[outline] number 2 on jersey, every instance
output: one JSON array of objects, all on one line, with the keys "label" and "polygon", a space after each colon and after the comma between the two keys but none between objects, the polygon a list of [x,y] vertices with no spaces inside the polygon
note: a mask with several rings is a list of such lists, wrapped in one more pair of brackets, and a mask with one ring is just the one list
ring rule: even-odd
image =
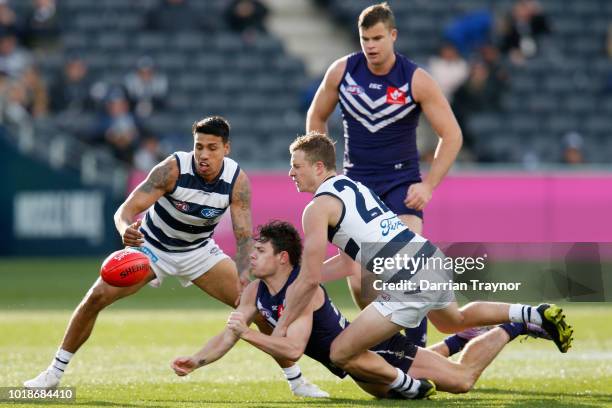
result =
[{"label": "number 2 on jersey", "polygon": [[339,193],[346,188],[350,189],[354,192],[356,200],[356,208],[359,214],[365,223],[368,223],[385,212],[389,211],[387,207],[380,199],[377,195],[372,192],[372,196],[379,205],[369,209],[366,206],[364,195],[359,190],[356,184],[346,179],[337,180],[333,185]]}]

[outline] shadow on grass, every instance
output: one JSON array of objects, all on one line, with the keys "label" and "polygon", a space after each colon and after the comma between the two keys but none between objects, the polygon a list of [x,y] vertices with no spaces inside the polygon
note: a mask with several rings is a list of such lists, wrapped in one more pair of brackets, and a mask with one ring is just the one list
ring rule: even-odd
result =
[{"label": "shadow on grass", "polygon": [[[548,408],[554,404],[555,408],[568,408],[579,407],[586,408],[608,406],[612,403],[612,394],[591,394],[579,395],[568,393],[508,390],[491,388],[477,390],[469,394],[455,397],[451,394],[442,393],[430,400],[408,402],[411,407],[440,407],[455,406],[486,407],[494,406],[515,407],[537,407]],[[289,402],[285,399],[234,400],[195,399],[154,399],[137,403],[133,403],[102,401],[79,401],[66,405],[74,407],[84,406],[91,407],[140,407],[171,408],[182,406],[258,406],[284,407],[290,405],[307,407],[352,406],[401,407],[406,407],[407,400],[381,400],[373,399],[367,400],[343,398],[313,399],[296,399]],[[52,405],[51,400],[48,404],[42,401],[42,405]],[[566,397],[569,401],[563,401]]]},{"label": "shadow on grass", "polygon": [[[529,404],[529,406],[537,406],[548,407],[554,401],[555,408],[564,407],[593,407],[600,406],[601,402],[607,405],[612,405],[612,394],[586,392],[581,394],[557,392],[553,391],[549,392],[541,391],[515,390],[492,388],[478,388],[471,393],[478,394],[499,395],[501,399],[505,399],[513,406],[520,404]],[[520,396],[516,401],[507,400],[508,396]],[[562,400],[569,399],[568,403]],[[540,397],[539,399],[533,397]],[[584,402],[579,400],[585,400]]]}]

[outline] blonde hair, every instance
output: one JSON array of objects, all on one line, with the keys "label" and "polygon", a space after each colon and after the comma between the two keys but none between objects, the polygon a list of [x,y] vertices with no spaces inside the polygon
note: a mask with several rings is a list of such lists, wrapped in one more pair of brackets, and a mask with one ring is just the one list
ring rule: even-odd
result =
[{"label": "blonde hair", "polygon": [[307,160],[313,164],[320,160],[327,170],[336,170],[335,142],[326,135],[315,131],[311,131],[304,135],[297,137],[291,144],[289,148],[290,153],[300,150],[304,152]]}]

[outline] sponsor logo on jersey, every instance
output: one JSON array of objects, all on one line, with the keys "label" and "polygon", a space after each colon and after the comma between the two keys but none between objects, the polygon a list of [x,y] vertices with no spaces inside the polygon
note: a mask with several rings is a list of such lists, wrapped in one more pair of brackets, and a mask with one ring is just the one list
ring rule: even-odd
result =
[{"label": "sponsor logo on jersey", "polygon": [[381,90],[382,88],[382,84],[372,83],[370,83],[369,86],[370,90],[371,89]]},{"label": "sponsor logo on jersey", "polygon": [[206,208],[201,210],[201,215],[205,218],[210,219],[215,218],[222,214],[223,214],[224,210],[222,209],[210,208]]},{"label": "sponsor logo on jersey", "polygon": [[393,231],[400,229],[405,226],[404,225],[400,219],[396,216],[393,217],[384,219],[380,221],[380,227],[382,231],[381,232],[383,236],[386,236]]},{"label": "sponsor logo on jersey", "polygon": [[188,203],[180,201],[176,201],[174,204],[176,209],[184,213],[189,212],[190,207]]},{"label": "sponsor logo on jersey", "polygon": [[263,308],[259,309],[259,310],[262,316],[266,319],[268,319],[272,317],[272,313],[267,309]]},{"label": "sponsor logo on jersey", "polygon": [[350,85],[346,87],[346,91],[351,94],[356,95],[362,94],[364,91],[364,90],[361,86],[357,85]]},{"label": "sponsor logo on jersey", "polygon": [[279,318],[280,318],[284,310],[284,304],[280,304],[282,305],[272,305],[271,307],[274,312],[275,310],[277,314]]},{"label": "sponsor logo on jersey", "polygon": [[406,93],[397,88],[393,87],[387,87],[387,93],[386,91],[387,96],[386,101],[389,104],[405,104],[406,102]]}]

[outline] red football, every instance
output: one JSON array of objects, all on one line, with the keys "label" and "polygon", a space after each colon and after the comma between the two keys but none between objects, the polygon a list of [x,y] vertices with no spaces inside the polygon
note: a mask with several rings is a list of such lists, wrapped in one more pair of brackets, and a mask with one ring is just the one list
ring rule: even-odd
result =
[{"label": "red football", "polygon": [[118,287],[124,287],[131,286],[140,282],[148,275],[150,265],[148,257],[135,249],[127,248],[125,249],[116,251],[108,256],[104,261],[101,267],[100,274],[103,280],[110,285]]}]

